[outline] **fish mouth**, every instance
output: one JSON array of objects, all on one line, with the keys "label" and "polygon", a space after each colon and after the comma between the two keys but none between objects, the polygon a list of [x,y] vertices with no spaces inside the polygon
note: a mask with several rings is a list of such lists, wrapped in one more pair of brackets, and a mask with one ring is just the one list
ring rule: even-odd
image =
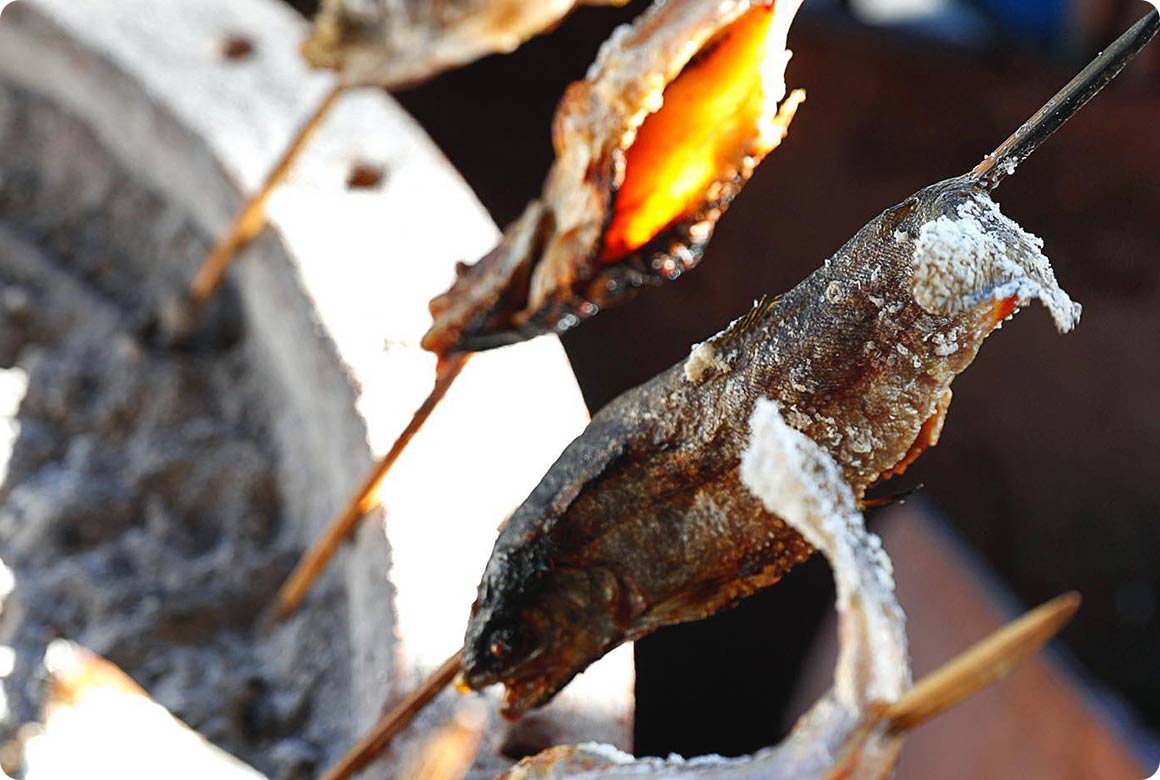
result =
[{"label": "fish mouth", "polygon": [[478,691],[501,682],[505,687],[501,715],[510,720],[518,719],[529,711],[546,703],[583,668],[584,664],[568,667],[563,664],[552,664],[549,668],[535,662],[541,658],[541,653],[513,668],[497,669],[486,664],[473,663],[465,657],[462,680],[468,688]]},{"label": "fish mouth", "polygon": [[462,668],[462,679],[472,690],[479,690],[500,683],[509,684],[514,680],[532,679],[542,677],[543,660],[554,647],[554,643],[544,639],[552,635],[549,630],[530,634],[528,628],[542,624],[538,618],[525,615],[522,619],[511,621],[470,623],[464,649]]},{"label": "fish mouth", "polygon": [[[582,568],[557,564],[548,571],[538,570],[536,566],[502,553],[488,565],[496,564],[481,586],[480,595],[468,625],[463,654],[463,681],[475,691],[501,682],[506,689],[502,711],[505,717],[515,718],[548,702],[578,674],[625,640],[640,609],[616,574],[601,566]],[[536,570],[532,575],[517,576],[524,569]]]},{"label": "fish mouth", "polygon": [[464,652],[462,680],[470,689],[478,691],[496,684],[504,684],[505,690],[500,714],[508,720],[518,719],[528,712],[546,704],[576,676],[622,641],[624,634],[619,632],[620,639],[599,639],[591,633],[579,638],[573,635],[571,641],[562,641],[541,646],[517,661],[502,662],[489,653],[477,650]]},{"label": "fish mouth", "polygon": [[505,719],[512,720],[518,719],[529,711],[547,703],[577,672],[572,672],[566,679],[554,682],[547,676],[541,676],[510,682],[505,685],[505,691],[500,713]]},{"label": "fish mouth", "polygon": [[530,711],[548,703],[579,674],[584,671],[608,652],[622,643],[624,634],[620,638],[581,648],[573,647],[570,652],[551,655],[545,654],[532,662],[526,663],[512,673],[505,674],[500,681],[506,686],[500,712],[504,718],[511,720],[517,719]]}]

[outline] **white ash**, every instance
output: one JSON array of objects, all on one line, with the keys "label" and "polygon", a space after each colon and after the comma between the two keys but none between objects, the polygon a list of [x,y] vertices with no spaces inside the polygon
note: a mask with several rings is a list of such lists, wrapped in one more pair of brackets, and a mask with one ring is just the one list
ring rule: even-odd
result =
[{"label": "white ash", "polygon": [[[0,410],[0,422],[21,395],[7,473],[0,485],[0,554],[16,582],[0,618],[0,642],[14,651],[13,668],[3,681],[7,710],[0,724],[0,740],[6,741],[39,720],[43,689],[42,658],[50,640],[65,636],[101,654],[133,676],[157,702],[211,741],[277,780],[308,780],[350,742],[350,652],[345,595],[336,583],[324,583],[314,602],[291,621],[268,632],[254,629],[254,622],[296,559],[298,543],[282,504],[276,452],[245,333],[234,347],[177,352],[144,347],[128,329],[131,313],[201,259],[209,243],[176,204],[148,191],[126,174],[86,126],[29,93],[0,89],[0,175],[22,186],[0,188],[0,368],[7,369],[8,409]],[[85,149],[85,155],[61,154],[61,149]]]},{"label": "white ash", "polygon": [[1046,306],[1060,332],[1069,332],[1078,322],[1082,310],[1059,286],[1050,263],[1043,253],[1043,242],[1001,213],[996,203],[981,193],[958,206],[955,216],[943,215],[923,225],[914,249],[913,295],[921,307],[934,314],[946,315],[968,311],[986,302],[1016,297],[1020,306],[1036,298]]},{"label": "white ash", "polygon": [[19,436],[20,426],[17,416],[20,404],[26,395],[28,386],[28,374],[20,368],[0,369],[0,486],[5,481],[14,445]]}]

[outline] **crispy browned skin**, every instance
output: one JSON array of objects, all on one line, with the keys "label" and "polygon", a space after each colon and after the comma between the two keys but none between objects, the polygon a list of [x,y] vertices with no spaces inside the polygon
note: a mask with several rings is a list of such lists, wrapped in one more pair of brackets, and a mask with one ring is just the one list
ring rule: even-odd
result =
[{"label": "crispy browned skin", "polygon": [[[546,701],[579,671],[621,642],[637,638],[662,625],[702,618],[775,581],[812,553],[810,547],[739,484],[738,466],[754,404],[761,395],[774,399],[790,424],[817,442],[840,464],[856,495],[918,453],[941,422],[953,378],[971,363],[984,337],[1014,308],[1001,275],[973,279],[974,303],[956,314],[931,313],[914,299],[916,243],[922,226],[983,195],[977,184],[965,177],[933,185],[872,221],[817,271],[777,301],[760,306],[681,364],[611,402],[564,453],[502,531],[484,575],[467,631],[464,660],[466,679],[474,689],[501,681],[507,686],[506,713],[512,717]],[[987,222],[989,232],[1002,243],[1005,258],[1034,278],[1040,273],[1026,259],[1038,251],[1021,232]]]},{"label": "crispy browned skin", "polygon": [[640,287],[676,278],[699,262],[716,224],[762,159],[780,143],[803,95],[799,91],[784,99],[785,36],[801,0],[658,0],[630,26],[623,27],[605,44],[586,78],[568,87],[552,125],[556,159],[542,193],[506,231],[498,247],[473,266],[461,265],[453,286],[430,303],[434,322],[422,346],[440,355],[487,349],[570,328],[604,308],[626,302]]}]

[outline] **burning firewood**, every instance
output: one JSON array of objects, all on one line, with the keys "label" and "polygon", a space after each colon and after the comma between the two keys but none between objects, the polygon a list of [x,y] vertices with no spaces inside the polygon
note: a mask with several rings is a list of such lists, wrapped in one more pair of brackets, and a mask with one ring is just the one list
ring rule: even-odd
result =
[{"label": "burning firewood", "polygon": [[761,160],[782,141],[804,93],[785,94],[786,36],[801,0],[722,2],[715,0],[670,0],[657,3],[630,26],[619,29],[602,50],[588,77],[567,89],[553,127],[557,157],[542,194],[507,231],[498,247],[474,266],[462,266],[452,289],[430,303],[434,321],[422,344],[441,358],[435,389],[393,448],[375,467],[286,584],[278,600],[279,615],[292,612],[362,515],[374,506],[373,491],[461,369],[469,353],[568,329],[602,309],[628,300],[641,286],[675,278],[697,264],[718,220]]},{"label": "burning firewood", "polygon": [[[1160,14],[1153,12],[1129,29],[969,174],[927,187],[869,223],[820,269],[779,299],[762,302],[719,335],[694,349],[689,359],[610,403],[568,448],[502,530],[474,603],[462,654],[462,686],[478,689],[498,682],[506,685],[505,713],[513,717],[547,701],[580,670],[623,641],[639,637],[663,625],[704,617],[767,585],[812,553],[812,541],[770,511],[743,486],[739,469],[746,442],[744,427],[761,397],[772,397],[787,422],[819,445],[838,465],[857,501],[873,483],[899,474],[926,448],[936,443],[950,400],[950,382],[971,363],[984,338],[1031,298],[1041,299],[1062,331],[1075,326],[1080,310],[1059,287],[1039,241],[1001,213],[988,194],[1062,124],[1122,70],[1160,27]],[[387,718],[375,730],[395,732],[402,724]]]}]

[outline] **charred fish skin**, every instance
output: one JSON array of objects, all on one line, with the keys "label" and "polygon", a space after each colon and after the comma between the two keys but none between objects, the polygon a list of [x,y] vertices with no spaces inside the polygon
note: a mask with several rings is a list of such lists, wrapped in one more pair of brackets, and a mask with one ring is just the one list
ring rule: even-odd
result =
[{"label": "charred fish skin", "polygon": [[[501,532],[483,577],[465,638],[464,677],[474,689],[502,681],[508,688],[504,711],[512,717],[545,702],[583,668],[622,642],[638,638],[663,625],[702,618],[775,581],[812,552],[804,540],[761,506],[739,482],[738,467],[747,439],[745,424],[761,396],[773,398],[789,423],[834,456],[859,499],[869,485],[898,472],[936,438],[954,377],[970,364],[987,334],[1036,292],[1021,283],[1035,280],[1036,241],[1013,225],[984,218],[993,204],[975,180],[965,176],[930,186],[873,219],[816,272],[776,301],[761,304],[721,334],[695,349],[689,359],[611,402],[561,456]],[[993,254],[974,256],[977,268],[960,268],[971,242],[939,244],[933,226],[971,227]],[[929,255],[953,268],[936,284],[920,274]],[[948,291],[945,302],[926,288]]]},{"label": "charred fish skin", "polygon": [[802,0],[655,0],[649,9],[608,38],[585,78],[570,85],[561,100],[551,128],[556,157],[541,193],[506,230],[500,244],[473,266],[462,266],[449,289],[431,301],[432,326],[422,340],[423,347],[440,355],[487,350],[550,333],[564,333],[604,309],[626,303],[642,289],[676,279],[698,265],[717,224],[763,159],[781,143],[805,94],[800,90],[786,92],[787,34]]},{"label": "charred fish skin", "polygon": [[[546,334],[562,335],[604,310],[625,305],[647,288],[658,287],[673,281],[700,265],[717,223],[740,194],[756,167],[751,165],[720,182],[713,199],[706,200],[628,256],[595,270],[587,280],[577,280],[573,287],[558,290],[525,318],[512,318],[509,313],[513,305],[496,305],[502,294],[496,293],[489,304],[455,333],[455,338],[428,339],[430,345],[453,344],[455,352],[478,352],[518,343]],[[502,295],[513,301],[515,290],[523,290],[534,273],[534,260],[545,248],[540,242],[531,253],[520,257],[520,266],[502,265],[515,256],[504,242],[474,266],[464,266],[455,284],[460,288],[481,291],[495,289],[492,278],[503,279]],[[456,290],[432,300],[431,311],[435,318],[439,318]],[[537,202],[527,210],[545,220],[540,229],[552,224]],[[524,295],[515,306],[525,306],[528,300]]]}]

